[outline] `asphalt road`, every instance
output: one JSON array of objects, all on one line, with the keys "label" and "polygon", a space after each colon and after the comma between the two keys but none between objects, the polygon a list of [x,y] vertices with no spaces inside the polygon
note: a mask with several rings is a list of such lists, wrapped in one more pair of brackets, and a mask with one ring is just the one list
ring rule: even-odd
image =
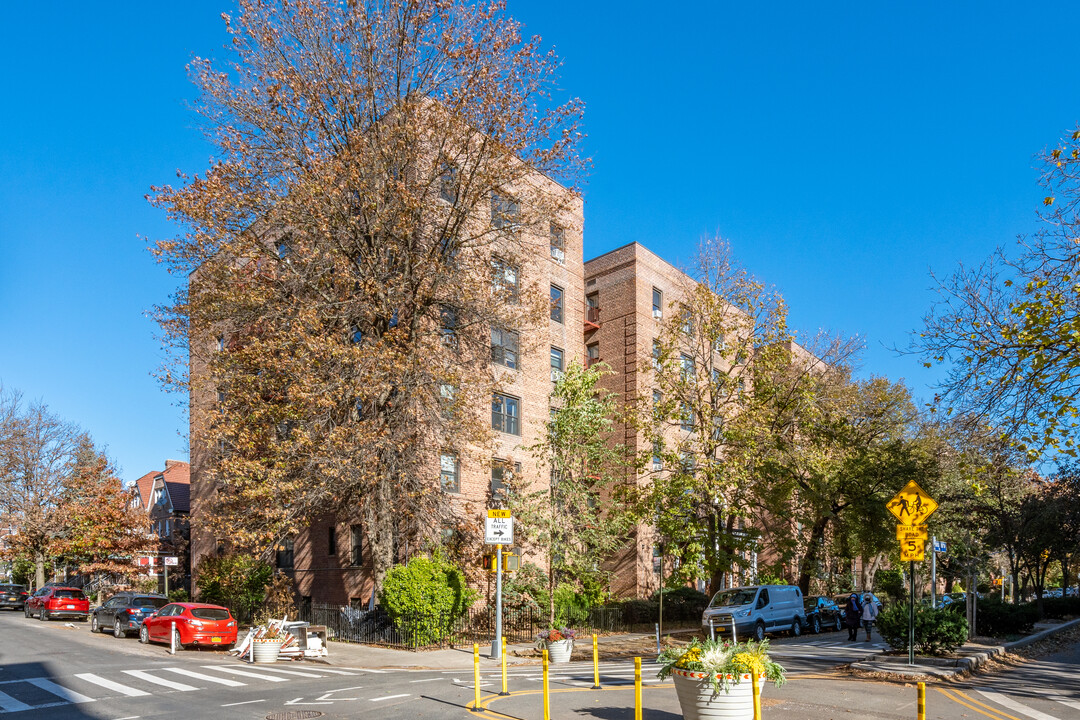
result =
[{"label": "asphalt road", "polygon": [[[322,713],[325,718],[375,717],[381,720],[465,720],[482,716],[489,720],[542,720],[541,669],[537,666],[512,666],[507,674],[511,697],[499,697],[501,675],[485,668],[481,681],[483,713],[468,710],[474,695],[471,670],[397,670],[302,663],[251,666],[216,650],[188,650],[170,656],[166,647],[90,633],[88,624],[28,620],[15,613],[0,613],[0,716],[36,720],[133,720],[137,718],[212,718],[258,720],[280,713]],[[791,680],[782,688],[767,687],[764,698],[765,718],[915,718],[915,687],[830,676],[830,669],[877,650],[876,643],[847,643],[843,632],[776,640],[773,654],[789,669]],[[1080,646],[1069,653],[961,685],[933,686],[927,691],[929,718],[991,717],[1000,720],[1066,720],[1080,718]],[[552,667],[550,678],[552,718],[573,716],[603,720],[633,720],[633,662],[620,660],[601,663],[601,691],[592,690],[593,676],[589,662]],[[677,720],[681,715],[671,683],[656,680],[654,664],[647,658],[643,664],[643,701],[646,720]]]}]

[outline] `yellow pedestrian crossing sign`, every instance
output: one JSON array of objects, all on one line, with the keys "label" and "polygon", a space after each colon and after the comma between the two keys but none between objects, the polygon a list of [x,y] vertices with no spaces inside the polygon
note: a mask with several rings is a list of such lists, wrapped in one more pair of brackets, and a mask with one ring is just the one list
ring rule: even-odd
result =
[{"label": "yellow pedestrian crossing sign", "polygon": [[938,503],[932,498],[914,481],[909,481],[905,487],[901,490],[886,504],[888,509],[897,519],[901,523],[909,525],[922,525],[927,519],[938,507]]}]

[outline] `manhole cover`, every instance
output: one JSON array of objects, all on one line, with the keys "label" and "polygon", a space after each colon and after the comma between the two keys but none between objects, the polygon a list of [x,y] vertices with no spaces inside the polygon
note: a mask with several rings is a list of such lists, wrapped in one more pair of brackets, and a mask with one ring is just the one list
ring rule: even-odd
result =
[{"label": "manhole cover", "polygon": [[303,710],[301,711],[288,711],[271,713],[266,716],[266,720],[305,720],[322,717],[325,713],[318,711]]}]

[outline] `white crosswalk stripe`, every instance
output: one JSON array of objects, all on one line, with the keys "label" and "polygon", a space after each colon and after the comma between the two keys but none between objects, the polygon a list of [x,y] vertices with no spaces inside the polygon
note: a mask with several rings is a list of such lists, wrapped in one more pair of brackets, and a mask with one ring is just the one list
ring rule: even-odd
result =
[{"label": "white crosswalk stripe", "polygon": [[80,679],[130,697],[146,696],[151,694],[150,693],[107,679],[91,673],[81,673],[74,676]]},{"label": "white crosswalk stripe", "polygon": [[162,670],[192,678],[222,685],[229,687],[241,687],[246,685],[246,683],[226,678],[213,676],[182,668],[174,667],[162,668]]},{"label": "white crosswalk stripe", "polygon": [[75,692],[52,681],[46,678],[31,678],[24,681],[49,692],[73,704],[94,702],[94,698]]},{"label": "white crosswalk stripe", "polygon": [[189,685],[157,677],[146,671],[138,670],[123,670],[124,673],[148,682],[180,691],[194,691],[199,689]]},{"label": "white crosswalk stripe", "polygon": [[978,690],[979,693],[988,699],[1002,706],[1014,711],[1028,716],[1036,720],[1059,720],[1054,716],[1050,715],[1029,707],[1001,693],[993,692],[982,690]]},{"label": "white crosswalk stripe", "polygon": [[[310,672],[291,670],[287,670],[276,668],[260,667],[260,671],[285,674],[295,676],[314,678],[324,677],[323,675]],[[322,671],[320,667],[320,672]]]},{"label": "white crosswalk stripe", "polygon": [[252,672],[247,670],[230,666],[211,665],[203,666],[206,669],[210,669],[230,673],[235,675],[257,679],[263,679],[272,682],[286,682],[290,679],[287,678],[261,673]]},{"label": "white crosswalk stripe", "polygon": [[4,712],[18,712],[31,709],[32,706],[26,704],[0,691],[0,709]]}]

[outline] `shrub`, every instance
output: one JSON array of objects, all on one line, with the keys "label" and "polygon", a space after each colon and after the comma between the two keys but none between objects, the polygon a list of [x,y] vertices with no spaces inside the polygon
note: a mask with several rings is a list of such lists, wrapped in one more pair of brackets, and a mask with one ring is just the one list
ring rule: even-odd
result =
[{"label": "shrub", "polygon": [[901,570],[897,569],[885,569],[875,572],[874,585],[879,594],[886,594],[894,603],[903,602],[905,595],[905,587]]},{"label": "shrub", "polygon": [[[915,610],[914,635],[915,651],[920,654],[937,655],[952,651],[964,643],[967,637],[967,622],[965,618],[949,610],[917,605]],[[886,607],[878,617],[877,626],[881,635],[891,647],[898,650],[907,648],[908,634],[909,605],[896,603]]]},{"label": "shrub", "polygon": [[1020,634],[1031,629],[1033,625],[1038,619],[1038,612],[1034,604],[1028,603],[1017,605],[1004,603],[997,597],[979,599],[976,617],[976,630],[979,635],[991,637],[1001,637]]},{"label": "shrub", "polygon": [[533,563],[524,563],[517,572],[504,574],[503,583],[503,606],[509,610],[519,610],[530,609],[536,612],[541,612],[547,609],[546,576],[543,570]]},{"label": "shrub", "polygon": [[186,602],[190,601],[190,595],[186,589],[182,588],[178,588],[171,591],[167,596],[170,602]]},{"label": "shrub", "polygon": [[205,558],[200,565],[196,584],[199,601],[222,605],[230,609],[239,622],[250,622],[255,610],[264,602],[267,587],[273,575],[273,569],[269,564],[249,555],[234,554]]},{"label": "shrub", "polygon": [[[676,588],[663,590],[663,613],[665,620],[680,621],[699,620],[709,601],[709,597],[693,588],[683,586]],[[659,605],[660,592],[653,594],[652,601]]]},{"label": "shrub", "polygon": [[620,604],[623,611],[623,622],[633,624],[656,623],[658,616],[658,603],[652,600],[638,599],[629,599]]},{"label": "shrub", "polygon": [[427,557],[415,557],[405,565],[396,565],[388,571],[379,595],[380,603],[392,620],[404,634],[407,645],[418,647],[439,643],[449,635],[456,621],[462,617],[478,596],[477,592],[468,588],[461,570],[437,554]]},{"label": "shrub", "polygon": [[1073,597],[1055,598],[1051,598],[1043,597],[1043,613],[1045,617],[1058,619],[1070,616],[1080,616],[1080,598]]},{"label": "shrub", "polygon": [[588,611],[589,607],[586,598],[578,592],[576,587],[568,583],[560,583],[555,590],[555,626],[581,625],[588,621]]}]

